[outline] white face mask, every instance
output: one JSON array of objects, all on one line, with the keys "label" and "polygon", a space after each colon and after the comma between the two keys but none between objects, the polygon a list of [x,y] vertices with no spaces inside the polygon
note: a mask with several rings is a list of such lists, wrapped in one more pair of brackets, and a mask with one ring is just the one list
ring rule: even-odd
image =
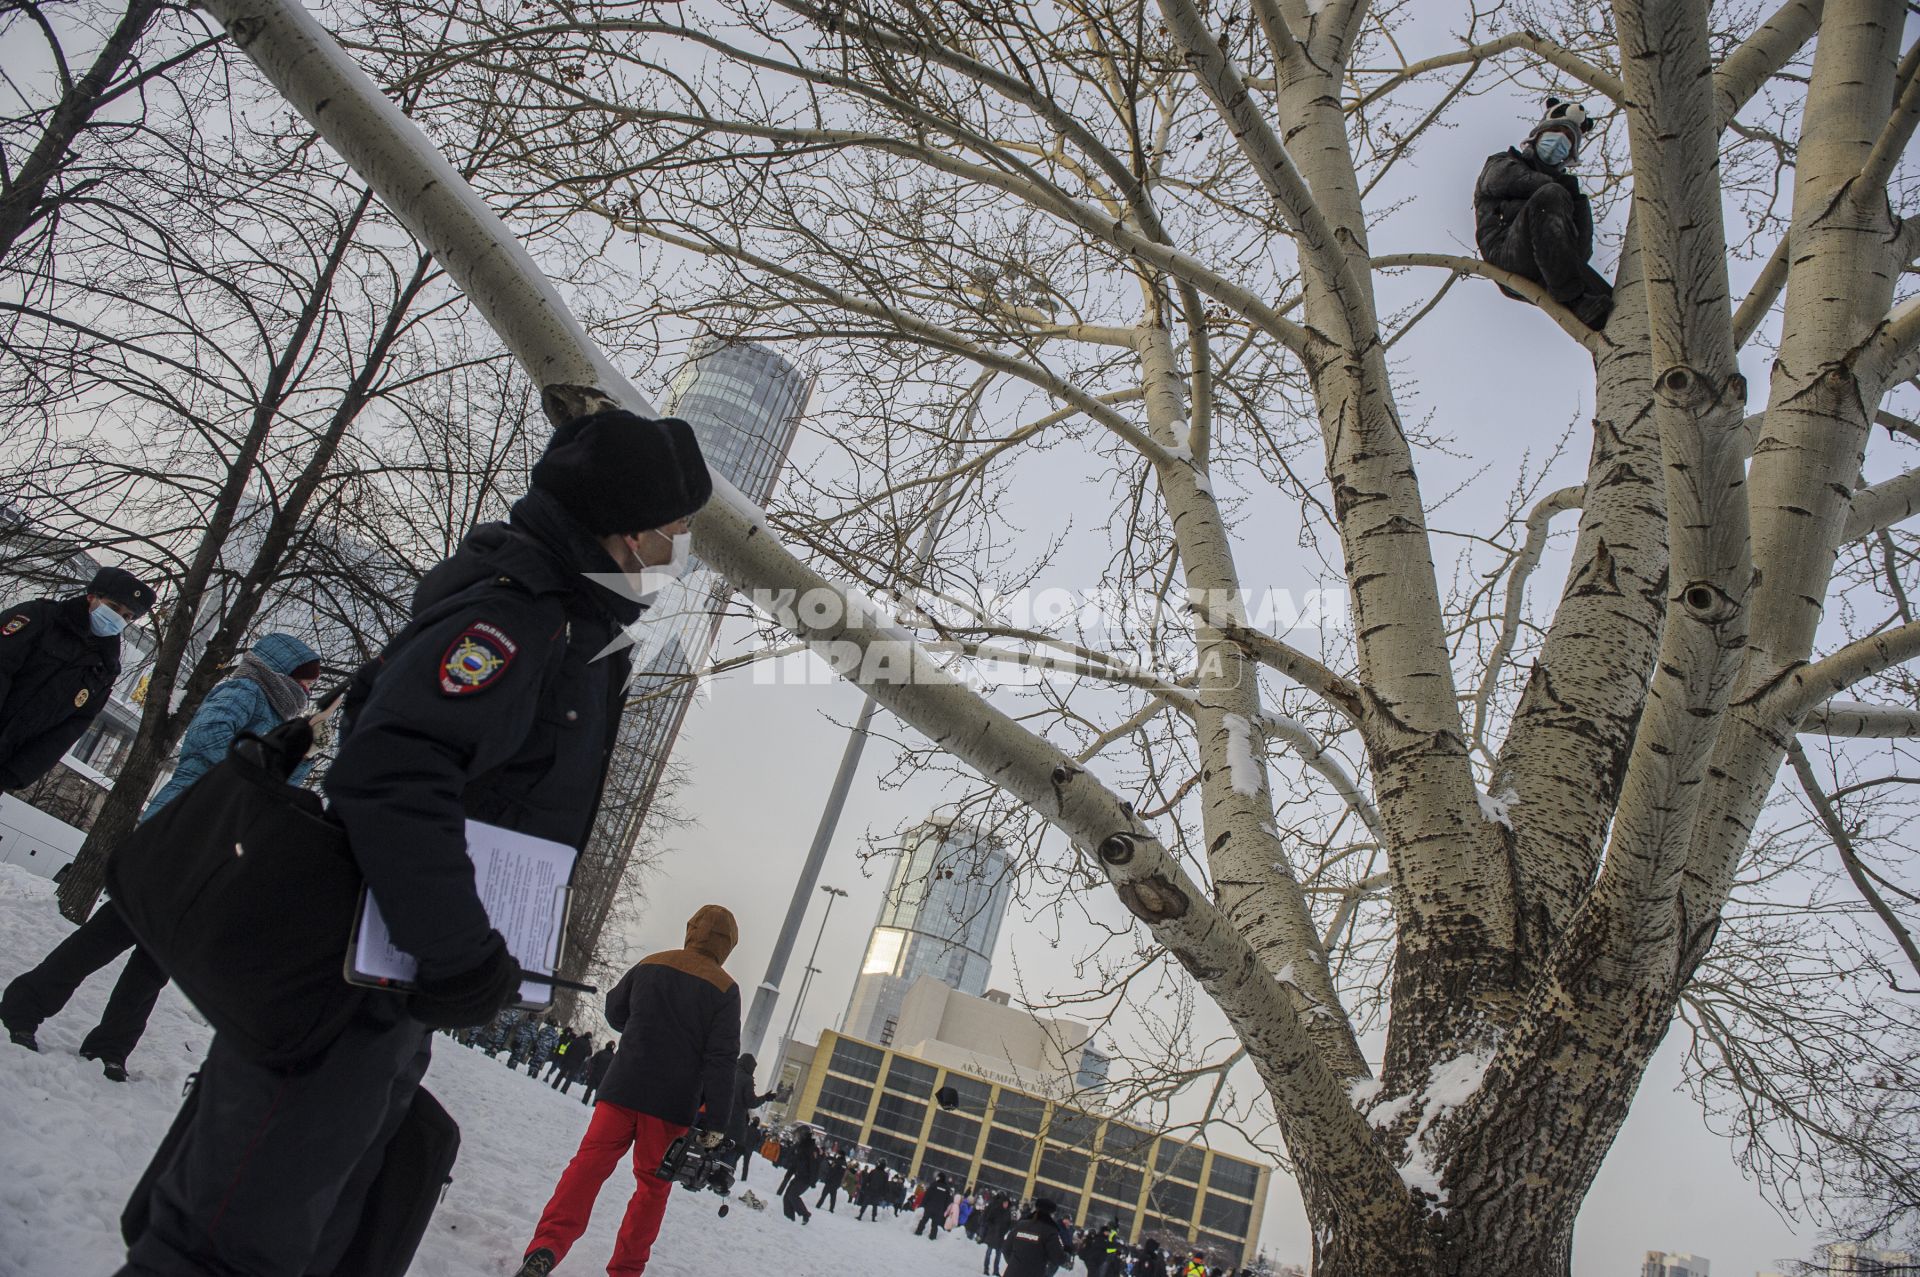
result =
[{"label": "white face mask", "polygon": [[[684,576],[689,566],[691,549],[691,535],[687,531],[669,535],[655,528],[642,535],[663,537],[671,546],[669,562],[659,565],[642,565],[638,572],[627,572],[628,579],[640,602],[649,603],[667,584]],[[636,562],[642,562],[637,551],[633,551]]]},{"label": "white face mask", "polygon": [[121,634],[127,626],[127,620],[104,602],[90,609],[90,624],[92,632],[98,637],[112,637]]}]

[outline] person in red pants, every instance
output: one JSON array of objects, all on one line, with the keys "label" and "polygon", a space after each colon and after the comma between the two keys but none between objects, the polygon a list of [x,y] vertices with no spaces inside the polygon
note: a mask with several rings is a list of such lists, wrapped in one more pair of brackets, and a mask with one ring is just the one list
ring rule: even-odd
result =
[{"label": "person in red pants", "polygon": [[[608,1271],[613,1277],[637,1277],[645,1271],[673,1185],[653,1175],[674,1139],[687,1132],[704,1105],[705,1143],[719,1144],[731,1113],[741,1018],[739,988],[721,965],[738,942],[737,924],[728,909],[707,904],[688,921],[685,947],[653,954],[628,971],[606,1000],[607,1022],[622,1035],[579,1148],[561,1177],[528,1245],[517,1277],[547,1277],[585,1231],[597,1192],[631,1148],[636,1185],[618,1233]],[[623,1032],[629,1023],[637,1030],[631,1038]]]}]

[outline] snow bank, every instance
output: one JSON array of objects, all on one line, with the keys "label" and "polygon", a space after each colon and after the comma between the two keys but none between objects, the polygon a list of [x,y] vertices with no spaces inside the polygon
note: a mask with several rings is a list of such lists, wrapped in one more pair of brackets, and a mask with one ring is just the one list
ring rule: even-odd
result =
[{"label": "snow bank", "polygon": [[[75,1052],[101,1009],[118,968],[110,968],[85,985],[63,1014],[41,1027],[39,1055],[0,1042],[0,1144],[7,1167],[0,1184],[0,1277],[113,1272],[124,1260],[116,1223],[127,1194],[163,1135],[211,1033],[173,988],[163,994],[146,1038],[130,1061],[131,1081],[116,1086]],[[511,1272],[556,1179],[586,1126],[588,1110],[576,1100],[441,1037],[425,1083],[461,1123],[464,1143],[453,1181],[411,1271],[417,1277],[503,1277]],[[965,1277],[978,1272],[983,1253],[963,1237],[914,1238],[909,1215],[857,1222],[844,1199],[838,1214],[819,1211],[807,1228],[781,1219],[776,1200],[764,1214],[736,1205],[727,1219],[717,1219],[718,1197],[676,1190],[648,1277],[778,1273],[782,1277]],[[30,966],[71,929],[55,911],[52,884],[13,866],[0,864],[0,981]],[[599,1198],[593,1225],[556,1277],[588,1277],[603,1272],[632,1181],[625,1167],[613,1176]],[[769,1199],[778,1175],[756,1157],[747,1187]]]}]

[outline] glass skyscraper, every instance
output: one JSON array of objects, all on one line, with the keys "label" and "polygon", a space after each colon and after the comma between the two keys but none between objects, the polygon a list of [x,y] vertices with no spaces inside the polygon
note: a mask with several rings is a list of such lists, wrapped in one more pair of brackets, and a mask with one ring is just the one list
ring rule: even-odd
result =
[{"label": "glass skyscraper", "polygon": [[906,993],[921,976],[927,976],[973,997],[986,994],[992,955],[1013,888],[1012,864],[998,842],[963,822],[931,820],[911,830],[896,863],[849,1004],[843,1032],[881,1045],[890,1044]]},{"label": "glass skyscraper", "polygon": [[[593,831],[575,869],[570,920],[560,972],[577,980],[587,973],[695,690],[694,678],[711,649],[730,586],[696,557],[685,576],[657,594],[638,630],[628,700]],[[773,493],[814,385],[813,378],[769,348],[708,337],[698,342],[671,383],[662,411],[689,421],[710,467],[762,506]]]}]

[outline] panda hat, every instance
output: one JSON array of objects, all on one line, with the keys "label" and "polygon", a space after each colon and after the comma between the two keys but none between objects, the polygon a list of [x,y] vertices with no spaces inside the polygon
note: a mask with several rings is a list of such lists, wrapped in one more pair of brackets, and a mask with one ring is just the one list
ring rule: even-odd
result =
[{"label": "panda hat", "polygon": [[1556,130],[1565,133],[1573,144],[1573,155],[1569,157],[1569,162],[1577,159],[1583,147],[1585,136],[1593,131],[1596,123],[1582,105],[1549,96],[1546,100],[1547,111],[1541,120],[1532,128],[1527,139],[1529,143],[1536,141],[1543,133]]}]

